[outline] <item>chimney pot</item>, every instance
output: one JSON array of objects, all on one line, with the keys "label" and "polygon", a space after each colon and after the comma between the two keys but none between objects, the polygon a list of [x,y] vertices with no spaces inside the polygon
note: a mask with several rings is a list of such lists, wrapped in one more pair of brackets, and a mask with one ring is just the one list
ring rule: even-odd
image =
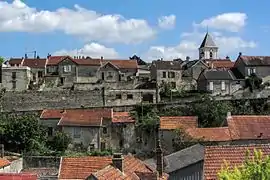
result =
[{"label": "chimney pot", "polygon": [[113,156],[112,163],[113,161],[113,166],[120,170],[122,173],[124,169],[123,165],[124,167],[123,159],[124,161],[123,155],[122,157],[122,153],[114,153]]},{"label": "chimney pot", "polygon": [[242,52],[239,52],[239,56],[243,55],[242,54]]},{"label": "chimney pot", "polygon": [[230,57],[228,56],[226,56],[226,59],[230,59]]},{"label": "chimney pot", "polygon": [[0,144],[1,152],[1,158],[5,157],[4,156],[4,144]]},{"label": "chimney pot", "polygon": [[103,60],[103,56],[101,56],[101,60]]},{"label": "chimney pot", "polygon": [[190,59],[190,57],[188,56],[186,56],[186,61],[189,61]]}]

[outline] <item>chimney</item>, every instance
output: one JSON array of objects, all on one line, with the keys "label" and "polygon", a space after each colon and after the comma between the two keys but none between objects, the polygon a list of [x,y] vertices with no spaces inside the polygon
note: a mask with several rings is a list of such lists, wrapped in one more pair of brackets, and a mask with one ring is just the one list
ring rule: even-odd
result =
[{"label": "chimney", "polygon": [[242,52],[239,52],[239,56],[242,56]]},{"label": "chimney", "polygon": [[189,56],[186,56],[186,60],[187,62],[191,59],[190,58]]},{"label": "chimney", "polygon": [[48,53],[47,58],[48,60],[51,56],[51,54]]},{"label": "chimney", "polygon": [[25,59],[29,58],[28,57],[26,53],[25,55]]},{"label": "chimney", "polygon": [[226,56],[226,59],[229,60],[231,58],[228,56]]},{"label": "chimney", "polygon": [[103,56],[101,56],[101,60],[103,60]]},{"label": "chimney", "polygon": [[1,158],[5,157],[4,156],[4,144],[0,144],[1,152]]},{"label": "chimney", "polygon": [[163,173],[163,154],[159,138],[158,140],[156,150],[156,162],[157,160],[156,165],[156,170],[158,171],[159,177],[162,177]]},{"label": "chimney", "polygon": [[123,159],[124,161],[123,155],[122,157],[122,153],[114,153],[113,156],[112,163],[113,161],[113,166],[120,170],[122,173],[124,169],[123,165],[124,167]]}]

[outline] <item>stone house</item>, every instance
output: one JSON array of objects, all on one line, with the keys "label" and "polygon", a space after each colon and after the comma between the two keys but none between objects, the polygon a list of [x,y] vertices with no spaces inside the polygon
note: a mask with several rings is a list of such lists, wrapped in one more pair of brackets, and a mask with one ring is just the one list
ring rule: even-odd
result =
[{"label": "stone house", "polygon": [[244,84],[244,80],[242,79],[237,79],[236,77],[231,70],[218,70],[212,69],[210,70],[206,70],[201,73],[197,81],[197,89],[201,91],[210,92],[213,96],[220,95],[231,95],[240,89],[241,89]]},{"label": "stone house", "polygon": [[207,64],[203,61],[205,60],[197,60],[189,61],[188,57],[187,59],[182,65],[183,69],[182,78],[183,82],[182,83],[182,88],[185,90],[196,90],[197,88],[197,81],[202,71],[209,68]]},{"label": "stone house", "polygon": [[[182,150],[175,152],[166,156],[164,156],[164,172],[168,174],[169,174],[169,179],[172,180],[185,180],[189,179],[196,180],[202,180],[203,175],[204,151],[204,146],[200,144],[196,144],[196,145],[191,146]],[[153,159],[148,159],[144,161],[147,164],[154,168],[156,168],[155,158],[151,158]]]},{"label": "stone house", "polygon": [[22,59],[16,58],[11,58],[8,62],[8,63],[11,67],[18,66],[25,66],[30,68],[31,70],[31,84],[35,85],[37,84],[41,85],[43,83],[44,77],[46,73],[45,69],[46,67],[47,60],[46,58],[42,58],[36,57],[38,58],[20,58]]},{"label": "stone house", "polygon": [[131,155],[123,155],[118,153],[111,156],[101,156],[71,157],[62,157],[61,160],[58,179],[61,180],[75,180],[73,179],[80,180],[101,180],[106,179],[117,180],[121,179],[140,180],[149,180],[153,179],[158,180],[168,180],[169,175],[163,172],[163,160],[162,151],[157,149],[157,155],[158,159],[157,163],[157,167],[158,168],[154,169],[140,160]]},{"label": "stone house", "polygon": [[164,153],[167,154],[174,152],[173,143],[174,143],[174,139],[176,135],[176,131],[181,128],[187,129],[190,128],[194,128],[198,127],[198,117],[194,116],[162,116],[164,117],[160,117],[160,125],[159,129],[160,133],[159,132],[161,142],[163,146]]},{"label": "stone house", "polygon": [[241,54],[243,53],[239,53],[239,55],[235,63],[234,67],[236,67],[243,76],[246,77],[250,76],[253,73],[262,78],[264,78],[268,76],[270,76],[270,56],[246,56]]},{"label": "stone house", "polygon": [[224,162],[228,163],[232,167],[236,167],[241,166],[244,162],[246,157],[246,153],[249,149],[250,153],[250,156],[254,157],[254,149],[259,150],[261,150],[263,154],[263,157],[268,156],[270,155],[270,144],[247,144],[243,145],[237,145],[215,146],[207,146],[205,147],[205,151],[203,167],[203,175],[200,179],[209,180],[218,180],[218,176],[217,178],[218,173],[221,169],[224,164]]},{"label": "stone house", "polygon": [[29,67],[23,66],[15,66],[11,67],[2,67],[1,83],[1,87],[7,90],[8,91],[23,91],[28,90],[31,80],[31,70]]},{"label": "stone house", "polygon": [[169,85],[171,89],[181,89],[182,77],[182,62],[180,61],[170,61],[156,60],[158,61],[153,61],[150,68],[151,76],[151,80],[155,80],[159,89],[163,84],[167,84]]},{"label": "stone house", "polygon": [[135,129],[135,120],[126,112],[115,112],[111,109],[70,109],[68,110],[43,110],[40,119],[41,123],[48,128],[48,136],[54,136],[57,131],[62,131],[70,135],[72,139],[72,143],[75,145],[82,145],[83,147],[87,147],[91,150],[95,150],[114,149],[130,149],[136,141],[134,127]]}]

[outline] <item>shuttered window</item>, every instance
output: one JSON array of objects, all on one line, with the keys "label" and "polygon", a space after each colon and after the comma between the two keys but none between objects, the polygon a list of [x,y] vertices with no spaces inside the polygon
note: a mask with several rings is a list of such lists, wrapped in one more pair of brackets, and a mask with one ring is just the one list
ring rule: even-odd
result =
[{"label": "shuttered window", "polygon": [[209,82],[209,90],[212,91],[213,91],[213,82]]},{"label": "shuttered window", "polygon": [[221,90],[226,90],[225,82],[223,80],[221,83]]}]

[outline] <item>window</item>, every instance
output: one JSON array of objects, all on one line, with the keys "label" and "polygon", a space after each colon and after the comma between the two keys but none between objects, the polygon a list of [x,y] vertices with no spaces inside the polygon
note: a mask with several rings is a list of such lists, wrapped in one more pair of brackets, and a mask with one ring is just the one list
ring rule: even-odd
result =
[{"label": "window", "polygon": [[71,65],[65,65],[64,68],[64,72],[71,72]]},{"label": "window", "polygon": [[255,74],[256,73],[256,69],[254,68],[248,68],[248,76],[252,75],[250,74]]},{"label": "window", "polygon": [[223,80],[221,83],[221,90],[225,90],[226,89],[225,82]]},{"label": "window", "polygon": [[213,82],[209,82],[209,90],[212,91],[213,91]]},{"label": "window", "polygon": [[128,94],[127,97],[127,99],[133,99],[133,94]]},{"label": "window", "polygon": [[63,78],[62,76],[60,79],[60,84],[63,85],[65,80],[64,76]]},{"label": "window", "polygon": [[103,134],[107,134],[107,127],[103,127]]},{"label": "window", "polygon": [[101,142],[101,151],[104,151],[106,148],[106,143],[105,142]]},{"label": "window", "polygon": [[122,98],[121,94],[116,94],[116,99],[122,99]]},{"label": "window", "polygon": [[211,51],[209,57],[210,55],[210,59],[214,58],[213,57],[213,53]]},{"label": "window", "polygon": [[55,72],[56,68],[57,67],[51,66],[49,66],[47,70],[48,73]]},{"label": "window", "polygon": [[16,81],[13,81],[12,84],[12,88],[15,89],[16,89]]},{"label": "window", "polygon": [[104,72],[102,72],[102,73],[102,77],[101,77],[103,81],[105,78]]},{"label": "window", "polygon": [[12,72],[12,79],[16,79],[16,72]]},{"label": "window", "polygon": [[95,149],[95,144],[90,144],[89,146],[89,150],[92,151],[96,150]]},{"label": "window", "polygon": [[38,78],[44,77],[43,76],[43,72],[42,71],[38,71]]},{"label": "window", "polygon": [[163,72],[163,78],[166,78],[166,72]]},{"label": "window", "polygon": [[176,82],[171,82],[171,88],[174,89],[176,88]]},{"label": "window", "polygon": [[33,81],[36,82],[36,73],[33,73]]},{"label": "window", "polygon": [[112,72],[107,72],[107,79],[112,79],[114,75],[114,73]]},{"label": "window", "polygon": [[52,136],[53,134],[53,127],[48,127],[48,131],[47,132],[48,136]]},{"label": "window", "polygon": [[74,130],[73,137],[76,138],[80,138],[81,136],[81,128],[79,127],[74,127],[73,130]]},{"label": "window", "polygon": [[169,72],[168,75],[169,78],[175,78],[175,72]]}]

